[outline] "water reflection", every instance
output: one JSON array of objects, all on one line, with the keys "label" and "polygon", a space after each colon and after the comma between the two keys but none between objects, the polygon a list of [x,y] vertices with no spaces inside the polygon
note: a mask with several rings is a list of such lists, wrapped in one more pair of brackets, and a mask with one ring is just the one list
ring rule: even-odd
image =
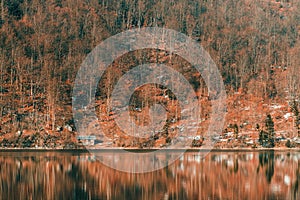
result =
[{"label": "water reflection", "polygon": [[[105,166],[96,160],[94,156],[86,153],[36,152],[0,152],[0,199],[299,199],[300,163],[300,152],[269,152],[216,152],[208,154],[203,160],[198,153],[187,153],[173,164],[158,171],[144,174],[132,174],[120,172]],[[106,156],[110,153],[106,153],[102,156]]]},{"label": "water reflection", "polygon": [[260,166],[262,168],[264,168],[265,165],[265,173],[268,183],[270,183],[274,174],[274,153],[272,150],[271,152],[261,153],[259,153],[259,166],[258,170],[260,170]]}]

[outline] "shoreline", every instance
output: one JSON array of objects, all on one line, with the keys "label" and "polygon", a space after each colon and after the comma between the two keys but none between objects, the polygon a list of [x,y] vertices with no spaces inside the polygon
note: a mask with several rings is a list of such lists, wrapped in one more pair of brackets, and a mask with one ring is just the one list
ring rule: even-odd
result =
[{"label": "shoreline", "polygon": [[149,149],[127,148],[115,148],[87,149],[83,148],[73,149],[47,148],[0,148],[0,153],[3,152],[75,152],[82,153],[103,152],[117,152],[124,153],[124,151],[137,153],[141,152],[145,153],[146,152],[152,152],[160,150],[160,152],[179,152],[183,153],[190,152],[260,152],[265,151],[286,152],[300,152],[300,148],[254,148],[256,149],[250,148],[232,148],[210,149],[193,148],[183,149]]}]

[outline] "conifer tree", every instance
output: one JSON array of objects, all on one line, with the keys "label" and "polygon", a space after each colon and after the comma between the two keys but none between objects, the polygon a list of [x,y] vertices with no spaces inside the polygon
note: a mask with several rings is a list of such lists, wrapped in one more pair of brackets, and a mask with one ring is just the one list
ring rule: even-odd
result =
[{"label": "conifer tree", "polygon": [[275,138],[274,140],[275,134],[274,123],[272,118],[270,114],[268,114],[265,122],[266,127],[268,136],[267,137],[267,143],[269,147],[274,147],[275,145]]},{"label": "conifer tree", "polygon": [[292,112],[294,113],[294,117],[295,119],[294,124],[297,130],[297,134],[299,138],[300,136],[300,119],[298,107],[298,103],[294,100],[291,106]]}]

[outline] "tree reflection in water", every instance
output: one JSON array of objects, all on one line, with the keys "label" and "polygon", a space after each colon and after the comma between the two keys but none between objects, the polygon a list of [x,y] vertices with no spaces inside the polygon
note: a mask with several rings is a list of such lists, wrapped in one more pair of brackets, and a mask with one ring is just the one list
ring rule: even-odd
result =
[{"label": "tree reflection in water", "polygon": [[203,159],[196,153],[187,153],[173,164],[163,169],[149,173],[141,174],[133,174],[120,172],[105,166],[86,153],[36,152],[0,152],[0,199],[209,199],[299,199],[300,157],[298,152],[281,152],[267,151],[265,152],[212,152]]},{"label": "tree reflection in water", "polygon": [[271,183],[272,178],[274,174],[274,151],[269,151],[267,152],[260,152],[259,155],[259,167],[265,168],[265,173],[268,183]]},{"label": "tree reflection in water", "polygon": [[296,171],[296,178],[295,183],[294,183],[292,188],[293,198],[295,199],[299,199],[300,197],[299,193],[298,192],[299,188],[300,174],[300,160],[296,161],[298,162],[298,165]]}]

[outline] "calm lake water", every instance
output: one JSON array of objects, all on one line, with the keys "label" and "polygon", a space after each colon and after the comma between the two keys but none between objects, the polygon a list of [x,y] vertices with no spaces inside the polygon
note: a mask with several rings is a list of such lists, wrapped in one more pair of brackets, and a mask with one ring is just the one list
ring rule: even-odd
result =
[{"label": "calm lake water", "polygon": [[70,152],[0,152],[0,197],[5,200],[14,199],[135,199],[300,199],[300,152],[275,152],[267,151],[265,152],[211,152],[202,160],[197,153],[189,152],[172,164],[160,170],[143,174],[133,174],[120,172],[105,166],[88,153]]}]

